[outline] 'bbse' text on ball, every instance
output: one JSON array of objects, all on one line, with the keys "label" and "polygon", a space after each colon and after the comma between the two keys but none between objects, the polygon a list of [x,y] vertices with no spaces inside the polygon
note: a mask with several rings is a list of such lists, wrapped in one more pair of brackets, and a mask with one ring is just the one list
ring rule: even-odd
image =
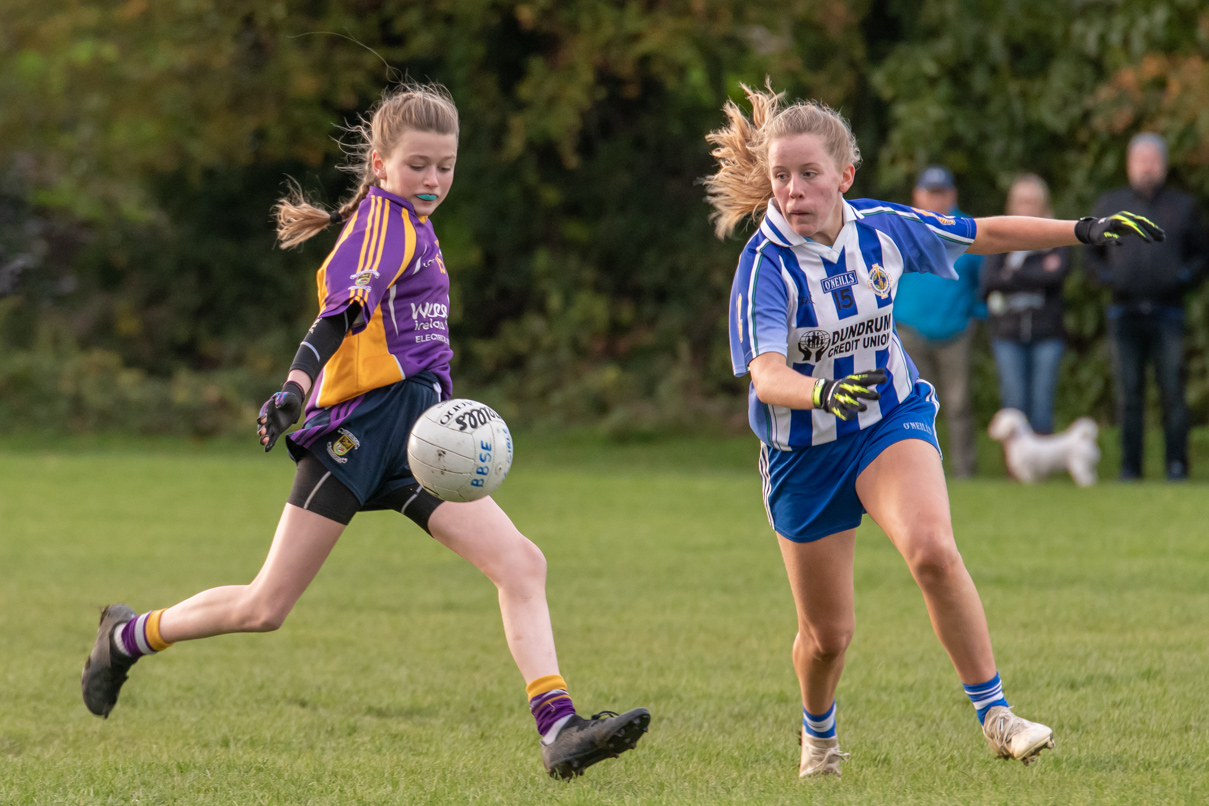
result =
[{"label": "'bbse' text on ball", "polygon": [[415,424],[408,442],[408,459],[413,475],[425,489],[442,500],[457,502],[468,502],[483,498],[499,487],[509,471],[514,456],[510,432],[504,420],[491,408],[479,402],[467,399],[454,399],[440,403],[424,412]]}]

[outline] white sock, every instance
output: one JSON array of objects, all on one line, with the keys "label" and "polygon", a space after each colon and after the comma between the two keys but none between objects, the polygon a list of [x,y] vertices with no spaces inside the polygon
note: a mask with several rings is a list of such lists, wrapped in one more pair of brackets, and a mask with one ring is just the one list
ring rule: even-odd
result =
[{"label": "white sock", "polygon": [[137,619],[132,619],[116,626],[111,633],[111,646],[115,646],[120,653],[127,657],[134,657],[126,648],[122,637],[122,633],[130,622]]},{"label": "white sock", "polygon": [[574,714],[569,714],[555,722],[548,732],[541,737],[541,744],[547,746],[553,743],[556,739],[561,729]]}]

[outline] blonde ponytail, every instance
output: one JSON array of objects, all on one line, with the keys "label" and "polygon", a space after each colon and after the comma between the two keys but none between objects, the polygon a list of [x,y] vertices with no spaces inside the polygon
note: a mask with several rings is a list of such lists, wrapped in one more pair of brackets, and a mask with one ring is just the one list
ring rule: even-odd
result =
[{"label": "blonde ponytail", "polygon": [[768,80],[763,91],[740,84],[751,106],[750,120],[736,103],[728,100],[723,108],[728,124],[708,134],[705,140],[715,147],[711,152],[718,164],[718,171],[704,180],[708,201],[714,209],[711,218],[717,237],[726,238],[748,217],[754,218],[764,211],[773,195],[767,157],[770,144],[777,139],[798,134],[816,134],[821,136],[828,151],[841,170],[848,165],[859,167],[861,157],[855,138],[847,121],[829,106],[815,101],[797,102],[786,108],[780,108],[785,93],[774,92]]},{"label": "blonde ponytail", "polygon": [[356,124],[346,129],[354,141],[345,146],[349,160],[341,169],[359,178],[358,190],[333,211],[324,210],[306,198],[296,181],[289,179],[289,192],[274,205],[273,216],[277,223],[278,246],[285,249],[298,245],[320,233],[330,224],[347,221],[372,188],[380,184],[372,168],[371,159],[373,151],[385,156],[393,150],[405,132],[411,130],[459,136],[459,116],[451,94],[440,84],[406,84],[396,89],[385,93],[368,118],[362,116]]}]

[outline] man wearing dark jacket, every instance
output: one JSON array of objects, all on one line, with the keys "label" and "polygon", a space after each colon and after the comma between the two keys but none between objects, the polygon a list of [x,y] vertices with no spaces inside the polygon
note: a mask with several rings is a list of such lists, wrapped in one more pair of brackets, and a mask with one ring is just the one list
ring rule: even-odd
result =
[{"label": "man wearing dark jacket", "polygon": [[1167,478],[1173,481],[1188,477],[1187,437],[1188,417],[1183,374],[1184,294],[1202,279],[1209,251],[1204,222],[1193,197],[1166,187],[1167,161],[1166,143],[1156,134],[1139,134],[1131,140],[1127,154],[1128,187],[1105,193],[1094,206],[1097,218],[1125,208],[1153,221],[1166,231],[1166,240],[1151,244],[1125,239],[1113,247],[1086,247],[1087,266],[1113,293],[1107,313],[1110,342],[1112,349],[1122,440],[1122,481],[1142,477],[1145,365],[1153,361],[1160,392],[1164,424]]}]

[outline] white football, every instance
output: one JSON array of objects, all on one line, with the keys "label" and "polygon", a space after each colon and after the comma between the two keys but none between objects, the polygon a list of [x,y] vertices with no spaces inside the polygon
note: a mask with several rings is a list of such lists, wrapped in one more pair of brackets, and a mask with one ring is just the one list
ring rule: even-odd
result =
[{"label": "white football", "polygon": [[493,409],[477,401],[466,399],[454,399],[437,404],[425,411],[415,423],[408,442],[408,462],[414,476],[424,489],[445,501],[466,502],[478,500],[490,494],[499,487],[508,473],[513,459],[513,447],[510,432],[505,422]]}]

